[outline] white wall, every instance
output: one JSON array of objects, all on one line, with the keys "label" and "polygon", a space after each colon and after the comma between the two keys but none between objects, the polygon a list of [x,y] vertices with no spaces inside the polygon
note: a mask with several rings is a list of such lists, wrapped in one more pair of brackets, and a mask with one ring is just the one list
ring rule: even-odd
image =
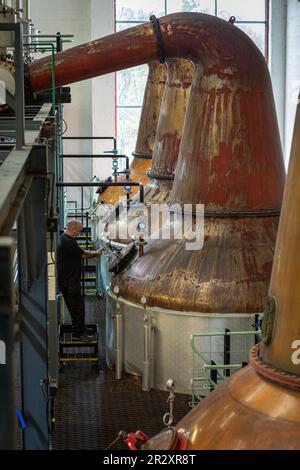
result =
[{"label": "white wall", "polygon": [[[114,26],[113,0],[31,0],[31,16],[36,27],[44,34],[54,34],[59,31],[63,34],[74,34],[73,43],[64,45],[64,49],[86,42],[113,32]],[[65,136],[114,135],[114,74],[109,76],[101,77],[92,80],[88,80],[71,85],[72,103],[64,105],[64,118],[69,126]],[[96,174],[102,178],[111,174],[111,162],[96,161],[94,169],[92,160],[66,159],[64,164],[65,170],[64,181],[88,181]],[[94,145],[92,141],[64,141],[64,153],[84,153],[91,154],[94,149],[99,152],[103,150],[112,148],[112,143],[108,140],[104,146]],[[79,196],[79,188],[68,189],[68,199],[73,199]],[[89,190],[85,190],[85,202],[87,202]]]},{"label": "white wall", "polygon": [[[93,136],[115,136],[115,73],[92,79],[92,106]],[[91,40],[108,35],[114,32],[114,4],[113,0],[91,0]],[[93,169],[94,175],[104,179],[112,173],[112,167],[111,160],[94,159]],[[113,140],[103,141],[94,141],[94,153],[101,153],[105,150],[111,150],[113,147]]]},{"label": "white wall", "polygon": [[283,148],[284,150],[285,138],[285,97],[286,75],[286,30],[287,8],[287,0],[270,0],[270,29],[269,42],[270,46],[269,63],[275,101],[279,128]]},{"label": "white wall", "polygon": [[270,69],[280,130],[282,141],[286,168],[288,167],[294,123],[297,100],[297,95],[300,89],[300,2],[297,0],[271,0],[270,17],[270,43],[271,47],[270,56]]},{"label": "white wall", "polygon": [[297,103],[297,98],[300,88],[300,2],[297,0],[288,0],[287,19],[287,41],[286,43],[287,47],[286,60],[286,91],[285,114],[285,155],[287,159],[289,159],[291,146],[295,115]]}]

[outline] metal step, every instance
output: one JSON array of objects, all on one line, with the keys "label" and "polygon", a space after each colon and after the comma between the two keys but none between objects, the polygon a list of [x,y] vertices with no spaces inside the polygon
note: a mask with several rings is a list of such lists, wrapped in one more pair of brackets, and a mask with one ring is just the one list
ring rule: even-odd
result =
[{"label": "metal step", "polygon": [[79,248],[92,249],[93,247],[93,245],[91,244],[86,245],[86,243],[84,242],[80,243],[77,244],[81,247]]},{"label": "metal step", "polygon": [[85,288],[85,293],[95,293],[96,291],[96,289],[94,288]]},{"label": "metal step", "polygon": [[87,235],[83,234],[76,237],[77,242],[78,240],[82,240],[83,238],[85,241],[87,237],[88,239],[89,240],[91,239],[91,235],[88,235],[88,237],[85,236]]},{"label": "metal step", "polygon": [[88,266],[84,266],[85,273],[86,272],[95,272],[96,270],[96,265],[86,265]]}]

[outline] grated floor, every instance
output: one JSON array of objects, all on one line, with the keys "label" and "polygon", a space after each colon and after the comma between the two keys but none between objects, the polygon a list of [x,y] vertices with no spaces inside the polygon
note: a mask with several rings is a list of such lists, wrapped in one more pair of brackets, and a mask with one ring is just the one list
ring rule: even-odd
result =
[{"label": "grated floor", "polygon": [[[106,367],[104,350],[105,340],[105,318],[103,301],[93,298],[86,298],[86,323],[99,323],[101,371],[91,364],[87,363],[71,363],[61,369],[59,379],[59,386],[56,398],[56,425],[52,437],[52,449],[78,449],[103,450],[114,440],[120,430],[131,432],[141,429],[148,435],[153,435],[164,428],[162,417],[169,409],[167,402],[168,392],[157,391],[143,392],[140,385],[130,376],[126,376],[120,381],[115,380],[113,372]],[[183,417],[190,409],[188,404],[190,396],[177,394],[174,405],[174,413],[175,423]],[[111,449],[127,449],[123,442],[118,442]]]}]

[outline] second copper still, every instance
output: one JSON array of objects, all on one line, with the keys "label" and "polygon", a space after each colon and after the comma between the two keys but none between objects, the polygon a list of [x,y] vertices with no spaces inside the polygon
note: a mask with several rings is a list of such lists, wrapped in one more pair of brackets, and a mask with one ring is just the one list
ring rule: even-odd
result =
[{"label": "second copper still", "polygon": [[[148,63],[149,70],[144,95],[139,126],[135,150],[133,153],[134,158],[130,166],[130,181],[141,182],[145,187],[149,181],[147,173],[151,166],[152,157],[157,125],[159,117],[162,98],[165,87],[166,75],[166,66],[157,62]],[[120,198],[124,196],[124,188],[107,188],[100,196],[98,202],[101,201],[113,205],[118,202]],[[131,197],[138,193],[138,188],[132,188]],[[125,176],[122,175],[117,181],[125,181]]]}]

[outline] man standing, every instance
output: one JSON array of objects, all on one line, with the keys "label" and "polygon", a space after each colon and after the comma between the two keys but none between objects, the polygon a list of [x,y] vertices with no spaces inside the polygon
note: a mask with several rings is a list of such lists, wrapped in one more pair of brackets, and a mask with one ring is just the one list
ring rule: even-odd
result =
[{"label": "man standing", "polygon": [[91,341],[92,337],[88,336],[85,326],[85,311],[84,300],[81,294],[81,262],[82,258],[99,258],[101,255],[101,250],[95,251],[86,251],[80,248],[76,241],[77,236],[79,235],[82,229],[82,225],[79,221],[74,219],[69,221],[65,231],[58,240],[57,247],[57,268],[58,286],[63,296],[72,320],[72,339],[82,341]]}]

